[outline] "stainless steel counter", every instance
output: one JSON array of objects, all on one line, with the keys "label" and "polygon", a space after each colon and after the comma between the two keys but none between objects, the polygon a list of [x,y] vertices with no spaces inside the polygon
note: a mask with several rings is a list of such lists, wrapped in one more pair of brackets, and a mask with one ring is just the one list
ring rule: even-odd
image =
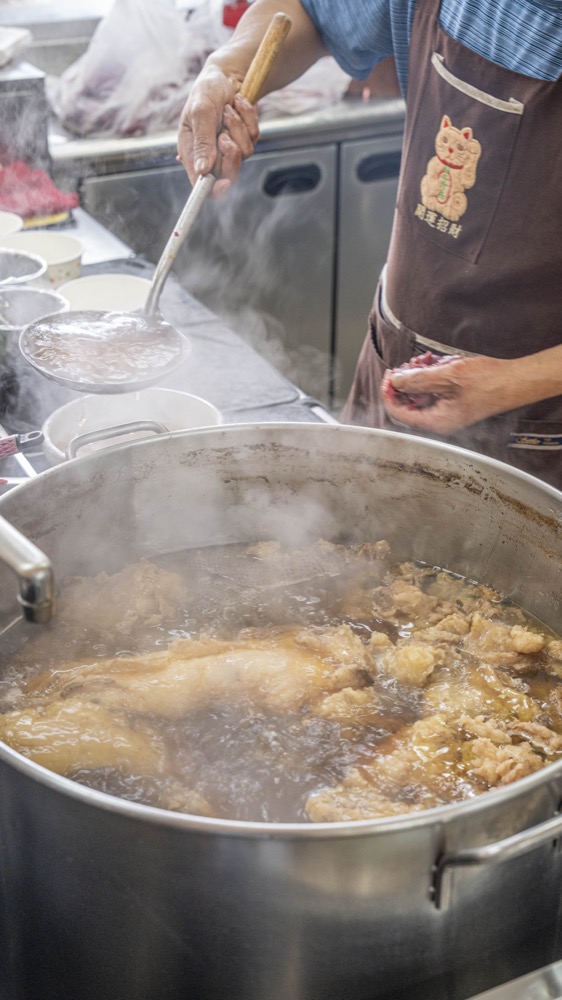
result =
[{"label": "stainless steel counter", "polygon": [[[382,99],[365,102],[348,99],[321,110],[304,114],[262,119],[260,126],[261,137],[256,149],[256,153],[298,148],[306,148],[317,144],[391,135],[402,136],[405,108],[402,99]],[[176,130],[129,138],[95,137],[78,138],[71,135],[54,122],[50,125],[49,142],[54,174],[62,181],[93,175],[98,176],[131,170],[176,165],[177,143]]]},{"label": "stainless steel counter", "polygon": [[82,266],[97,265],[119,258],[126,259],[133,256],[133,251],[129,246],[110,232],[84,210],[79,208],[73,211],[73,225],[65,231],[74,236],[81,242],[83,248],[82,259]]},{"label": "stainless steel counter", "polygon": [[562,1000],[562,962],[557,962],[542,969],[475,996],[471,1000]]}]

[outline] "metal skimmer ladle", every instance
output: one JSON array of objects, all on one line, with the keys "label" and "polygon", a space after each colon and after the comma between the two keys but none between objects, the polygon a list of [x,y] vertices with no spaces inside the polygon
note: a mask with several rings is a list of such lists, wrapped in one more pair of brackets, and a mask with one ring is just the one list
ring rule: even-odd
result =
[{"label": "metal skimmer ladle", "polygon": [[[179,250],[213,188],[216,177],[211,173],[198,179],[157,264],[144,310],[136,312],[72,311],[45,318],[29,325],[21,333],[19,343],[22,354],[35,369],[48,378],[73,390],[102,393],[114,393],[135,391],[153,384],[172,372],[185,360],[189,351],[189,340],[160,316],[158,305],[163,286]],[[240,94],[254,104],[291,27],[291,18],[280,12],[274,16],[243,81]]]}]

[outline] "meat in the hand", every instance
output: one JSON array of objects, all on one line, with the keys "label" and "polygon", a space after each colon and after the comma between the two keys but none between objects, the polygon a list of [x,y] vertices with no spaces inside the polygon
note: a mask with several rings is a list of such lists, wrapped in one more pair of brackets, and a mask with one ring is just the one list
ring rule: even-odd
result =
[{"label": "meat in the hand", "polygon": [[[439,397],[434,393],[409,393],[395,388],[388,377],[383,386],[383,397],[390,403],[405,407],[411,410],[425,409],[434,405]],[[458,360],[458,356],[454,355],[439,356],[429,351],[415,357],[409,361],[390,371],[389,375],[399,372],[438,365],[443,365]]]}]

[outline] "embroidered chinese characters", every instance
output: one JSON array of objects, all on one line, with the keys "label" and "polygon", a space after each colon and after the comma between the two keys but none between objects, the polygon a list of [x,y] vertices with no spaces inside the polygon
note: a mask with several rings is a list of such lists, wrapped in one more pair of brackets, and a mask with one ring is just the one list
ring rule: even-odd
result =
[{"label": "embroidered chinese characters", "polygon": [[481,151],[480,143],[474,138],[471,127],[457,128],[453,126],[449,117],[444,115],[435,143],[436,155],[429,161],[426,173],[421,182],[421,195],[423,206],[430,212],[437,212],[445,219],[456,223],[466,211],[468,202],[465,191],[473,186],[476,180],[476,170]]}]

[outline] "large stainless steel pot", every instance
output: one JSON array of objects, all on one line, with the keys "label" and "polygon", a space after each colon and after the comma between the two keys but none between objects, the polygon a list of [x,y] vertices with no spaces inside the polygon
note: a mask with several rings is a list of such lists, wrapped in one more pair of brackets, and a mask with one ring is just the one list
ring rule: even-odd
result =
[{"label": "large stainless steel pot", "polygon": [[[555,841],[562,833],[562,764],[556,764],[509,787],[466,802],[399,819],[343,824],[277,826],[193,818],[113,799],[50,773],[0,746],[0,997],[4,1000],[192,1000],[459,1000],[562,956],[561,908],[562,860]],[[431,561],[496,586],[554,627],[561,624],[562,495],[528,476],[470,453],[409,436],[354,428],[295,424],[233,427],[177,434],[100,453],[57,467],[0,499],[0,512],[48,555],[58,575],[120,566],[124,561],[191,546],[275,536],[304,541],[311,537],[391,538],[399,554]],[[7,610],[16,588],[11,572],[0,568],[0,598]]]}]

